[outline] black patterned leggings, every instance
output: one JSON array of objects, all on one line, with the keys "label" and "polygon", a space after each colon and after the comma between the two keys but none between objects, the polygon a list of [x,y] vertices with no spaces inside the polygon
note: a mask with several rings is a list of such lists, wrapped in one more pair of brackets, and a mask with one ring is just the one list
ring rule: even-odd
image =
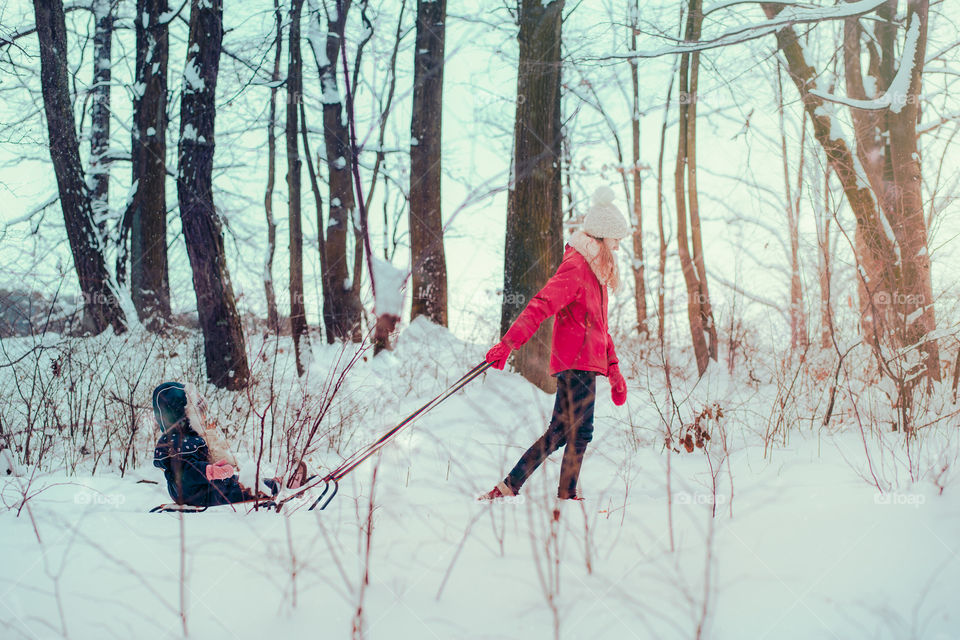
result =
[{"label": "black patterned leggings", "polygon": [[525,452],[503,482],[516,494],[530,475],[548,456],[561,447],[566,445],[562,460],[558,493],[560,499],[574,498],[582,461],[587,445],[592,440],[596,379],[596,372],[567,370],[557,374],[557,393],[551,421],[544,434]]}]

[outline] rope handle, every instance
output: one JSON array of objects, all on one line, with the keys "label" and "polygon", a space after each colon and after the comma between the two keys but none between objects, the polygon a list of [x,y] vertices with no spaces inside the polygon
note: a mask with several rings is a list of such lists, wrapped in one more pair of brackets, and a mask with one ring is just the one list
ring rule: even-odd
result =
[{"label": "rope handle", "polygon": [[474,367],[444,391],[439,394],[387,432],[374,442],[350,456],[326,476],[329,480],[337,482],[381,448],[400,431],[418,417],[436,406],[457,392],[489,368],[492,364],[484,361]]}]

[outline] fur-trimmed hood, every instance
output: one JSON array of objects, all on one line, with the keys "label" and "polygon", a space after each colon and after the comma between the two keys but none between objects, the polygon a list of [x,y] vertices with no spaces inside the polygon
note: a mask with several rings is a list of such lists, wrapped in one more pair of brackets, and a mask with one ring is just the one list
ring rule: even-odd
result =
[{"label": "fur-trimmed hood", "polygon": [[153,410],[158,427],[165,435],[178,430],[188,439],[197,435],[210,451],[211,461],[225,460],[237,468],[237,461],[221,430],[209,421],[207,415],[207,403],[193,384],[176,382],[166,382],[156,387],[153,393]]},{"label": "fur-trimmed hood", "polygon": [[[153,410],[156,423],[161,432],[166,433],[175,427],[179,427],[183,431],[189,435],[199,435],[203,430],[203,426],[196,422],[188,419],[187,408],[189,402],[184,383],[177,382],[165,382],[154,389],[152,400]],[[197,413],[193,409],[191,413]]]}]

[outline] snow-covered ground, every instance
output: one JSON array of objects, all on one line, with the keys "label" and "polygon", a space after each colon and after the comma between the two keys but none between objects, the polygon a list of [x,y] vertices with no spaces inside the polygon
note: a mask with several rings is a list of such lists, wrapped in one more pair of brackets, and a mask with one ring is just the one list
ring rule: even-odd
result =
[{"label": "snow-covered ground", "polygon": [[[768,638],[960,638],[960,616],[955,605],[960,579],[960,500],[950,474],[957,458],[956,425],[946,426],[927,447],[911,453],[870,429],[863,436],[853,419],[823,429],[796,422],[764,448],[778,391],[772,381],[756,384],[714,373],[695,387],[678,375],[674,392],[684,421],[713,401],[725,410],[721,422],[711,421],[707,451],[668,453],[663,444],[664,385],[655,365],[632,362],[628,405],[614,408],[606,381],[599,381],[595,436],[584,463],[581,483],[586,502],[561,504],[558,522],[552,518],[560,455],[553,456],[528,482],[522,499],[491,505],[477,502],[545,428],[553,400],[513,373],[490,371],[418,421],[347,478],[327,511],[247,512],[221,507],[199,514],[148,514],[166,495],[161,473],[149,464],[154,436],[147,426],[136,438],[137,466],[120,475],[118,450],[102,455],[95,474],[89,453],[76,460],[52,451],[43,472],[18,465],[0,487],[0,638],[150,638],[190,636],[199,638],[350,637],[358,624],[366,638]],[[327,420],[351,425],[339,452],[347,456],[427,401],[482,359],[486,345],[463,343],[437,327],[415,321],[400,337],[396,351],[360,361],[350,372]],[[276,395],[318,394],[340,348],[315,345],[311,377],[304,386],[283,376]],[[184,365],[153,354],[138,388],[139,424],[149,425],[149,391]],[[12,429],[13,383],[9,368],[2,370],[4,430]],[[342,455],[323,446],[312,457],[317,466],[334,467]],[[210,394],[211,412],[226,411],[228,395]],[[241,455],[253,453],[249,432],[235,436]],[[667,461],[674,507],[668,516]],[[808,398],[822,418],[822,398]],[[250,397],[262,409],[268,398]]]}]

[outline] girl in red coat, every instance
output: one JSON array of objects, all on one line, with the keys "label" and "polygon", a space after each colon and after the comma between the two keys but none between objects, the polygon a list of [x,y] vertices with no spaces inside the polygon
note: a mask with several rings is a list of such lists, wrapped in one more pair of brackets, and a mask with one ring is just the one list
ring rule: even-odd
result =
[{"label": "girl in red coat", "polygon": [[619,406],[626,401],[626,383],[618,368],[618,361],[608,329],[607,311],[608,289],[616,290],[619,285],[619,275],[613,254],[619,247],[619,240],[631,233],[628,223],[613,204],[614,192],[602,186],[595,193],[581,230],[574,233],[567,244],[562,262],[555,274],[532,299],[503,337],[485,356],[496,369],[503,369],[511,351],[518,348],[530,339],[543,321],[554,315],[552,350],[549,372],[557,378],[557,393],[551,421],[545,433],[527,450],[504,480],[479,499],[489,500],[516,495],[530,474],[553,452],[565,445],[558,490],[559,499],[578,499],[577,485],[581,463],[587,445],[592,439],[596,378],[597,374],[609,377],[614,403]]}]

